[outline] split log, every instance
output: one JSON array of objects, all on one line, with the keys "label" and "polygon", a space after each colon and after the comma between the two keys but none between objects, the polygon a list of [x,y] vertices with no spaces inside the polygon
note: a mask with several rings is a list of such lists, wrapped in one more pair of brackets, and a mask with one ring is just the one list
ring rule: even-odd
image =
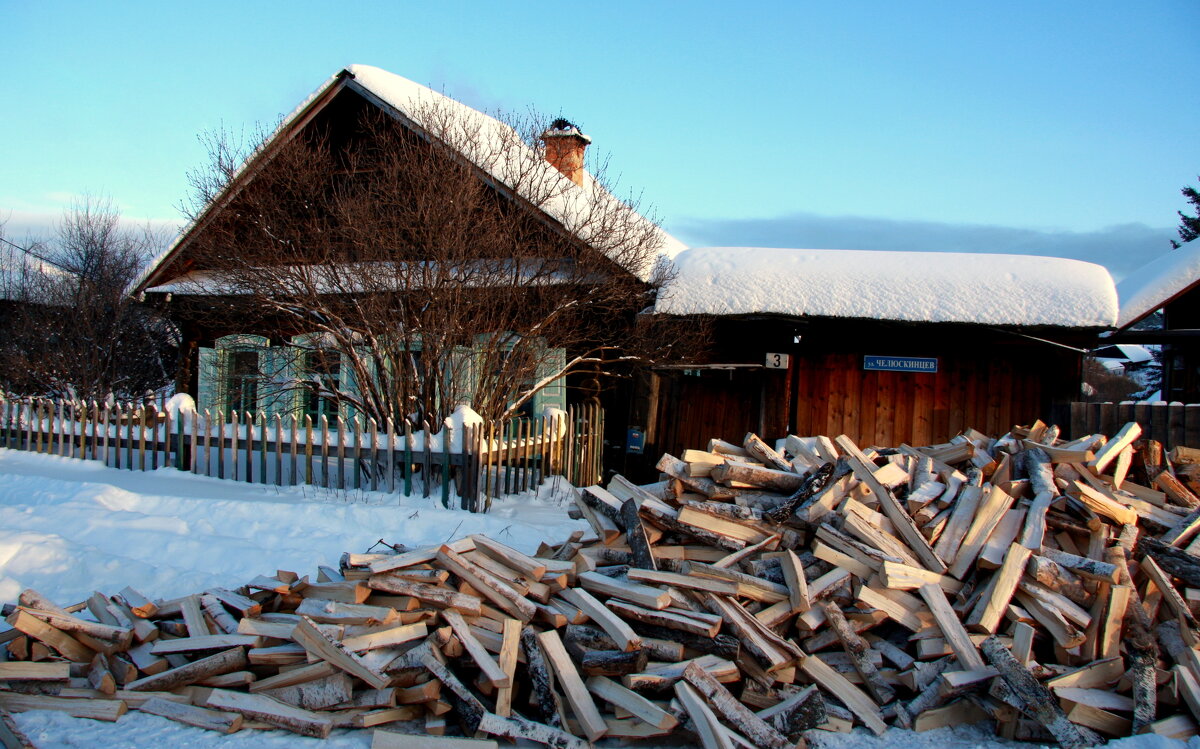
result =
[{"label": "split log", "polygon": [[770,749],[791,749],[792,744],[773,727],[742,704],[719,682],[694,663],[686,668],[683,676],[709,704],[714,711],[735,727],[758,747],[766,747]]},{"label": "split log", "polygon": [[607,728],[577,671],[570,659],[557,632],[552,630],[537,635],[537,640],[565,695],[588,740],[593,742],[604,735]]},{"label": "split log", "polygon": [[676,697],[691,720],[693,730],[700,739],[703,749],[733,749],[733,743],[728,734],[718,721],[716,716],[708,707],[692,686],[686,682],[680,681],[674,685]]},{"label": "split log", "polygon": [[247,652],[244,648],[238,647],[156,674],[147,676],[125,685],[126,689],[132,691],[167,691],[191,684],[212,676],[245,669],[248,664]]},{"label": "split log", "polygon": [[0,691],[0,711],[15,712],[24,712],[34,710],[49,710],[65,713],[73,717],[116,722],[127,710],[126,703],[120,700],[92,699],[85,700],[41,695],[31,695]]},{"label": "split log", "polygon": [[239,713],[247,718],[263,722],[301,735],[324,739],[328,737],[333,725],[330,719],[313,712],[292,706],[264,695],[250,694],[214,688],[206,700],[208,707],[227,712]]},{"label": "split log", "polygon": [[525,656],[527,667],[527,676],[530,682],[535,699],[533,703],[536,710],[540,711],[543,722],[556,729],[561,729],[561,707],[558,696],[552,686],[552,678],[542,649],[533,628],[525,627],[520,634],[521,649]]},{"label": "split log", "polygon": [[868,656],[870,648],[866,641],[850,628],[839,606],[834,602],[826,602],[822,604],[826,614],[826,620],[842,644],[844,650],[851,658],[855,668],[868,691],[878,704],[884,705],[895,699],[895,692],[881,677],[877,668]]},{"label": "split log", "polygon": [[137,710],[203,729],[228,734],[236,732],[242,728],[243,720],[242,714],[216,711],[157,698],[153,698],[138,706]]},{"label": "split log", "polygon": [[1143,535],[1138,543],[1137,550],[1138,555],[1150,555],[1165,572],[1181,580],[1189,587],[1200,587],[1200,558],[1183,550],[1170,545],[1150,536]]},{"label": "split log", "polygon": [[360,679],[377,689],[387,687],[390,681],[389,677],[369,667],[360,656],[346,649],[341,642],[336,641],[324,632],[309,617],[301,617],[300,623],[296,625],[293,635],[296,642],[300,645],[312,656],[328,662],[332,665]]},{"label": "split log", "polygon": [[546,745],[554,749],[589,749],[587,743],[557,728],[527,720],[518,716],[503,717],[486,712],[480,717],[479,730],[489,734],[515,739],[523,739]]},{"label": "split log", "polygon": [[844,434],[834,440],[845,456],[856,476],[865,484],[878,501],[884,513],[892,523],[900,537],[918,557],[926,568],[940,574],[946,572],[946,566],[930,546],[913,521],[890,492],[874,478],[873,471],[867,464],[866,458],[854,443]]},{"label": "split log", "polygon": [[1016,659],[995,635],[985,640],[981,646],[983,654],[996,669],[1012,693],[1022,704],[1024,710],[1048,730],[1062,746],[1068,749],[1081,749],[1101,743],[1086,734],[1070,722],[1049,690],[1045,687],[1023,666]]}]

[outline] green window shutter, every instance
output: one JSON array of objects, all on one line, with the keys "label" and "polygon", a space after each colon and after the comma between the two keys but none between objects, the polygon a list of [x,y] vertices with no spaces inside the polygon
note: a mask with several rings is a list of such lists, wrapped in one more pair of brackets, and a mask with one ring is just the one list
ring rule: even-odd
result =
[{"label": "green window shutter", "polygon": [[451,364],[448,374],[448,381],[445,385],[445,392],[449,401],[447,411],[452,410],[460,403],[471,404],[477,384],[477,354],[474,348],[463,346],[455,346],[449,359]]},{"label": "green window shutter", "polygon": [[260,354],[260,364],[263,376],[259,384],[258,392],[259,410],[270,416],[277,414],[286,415],[294,412],[294,386],[292,381],[296,375],[295,362],[297,353],[296,349],[286,346],[264,348]]},{"label": "green window shutter", "polygon": [[248,334],[234,334],[217,339],[215,345],[220,354],[216,408],[228,415],[231,410],[245,411],[252,409],[256,411],[262,408],[261,390],[265,363],[264,351],[269,347],[269,338]]},{"label": "green window shutter", "polygon": [[[359,383],[351,363],[350,357],[343,354],[341,359],[342,363],[339,378],[340,386],[348,395],[361,399],[364,384],[370,387],[369,383]],[[374,365],[367,349],[356,347],[356,353],[359,358],[365,361],[369,376],[375,379]],[[348,420],[360,414],[359,410],[347,404],[343,404],[341,411],[344,418]]]},{"label": "green window shutter", "polygon": [[197,409],[201,414],[206,410],[215,411],[221,408],[224,400],[221,358],[223,352],[217,349],[200,347],[198,358],[198,366]]},{"label": "green window shutter", "polygon": [[[547,407],[566,409],[566,386],[565,377],[559,377],[533,396],[533,411],[535,415],[540,413]],[[551,348],[545,350],[538,364],[537,381],[562,370],[566,364],[566,353],[564,348]]]}]

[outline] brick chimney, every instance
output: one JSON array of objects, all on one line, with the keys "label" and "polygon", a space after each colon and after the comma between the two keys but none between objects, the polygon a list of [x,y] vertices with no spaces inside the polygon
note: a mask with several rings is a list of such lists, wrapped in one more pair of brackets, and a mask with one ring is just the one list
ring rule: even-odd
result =
[{"label": "brick chimney", "polygon": [[541,134],[541,139],[545,144],[545,157],[547,162],[576,184],[582,186],[583,182],[584,152],[592,140],[584,134],[572,123],[561,118],[556,120]]}]

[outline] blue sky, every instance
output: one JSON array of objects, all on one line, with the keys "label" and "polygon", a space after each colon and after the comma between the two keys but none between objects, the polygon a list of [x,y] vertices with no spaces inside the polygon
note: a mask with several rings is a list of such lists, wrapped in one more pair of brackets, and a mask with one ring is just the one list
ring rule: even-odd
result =
[{"label": "blue sky", "polygon": [[1200,5],[1191,0],[1154,2],[753,2],[463,3],[459,2],[115,3],[0,0],[4,22],[0,183],[0,218],[9,217],[8,236],[53,219],[78,193],[105,193],[130,217],[179,221],[177,206],[188,193],[186,173],[206,159],[195,136],[205,130],[273,122],[340,68],[355,61],[385,68],[485,109],[536,110],[578,121],[626,190],[640,193],[673,232],[689,243],[1027,252],[1094,259],[1122,272],[1166,250],[1184,202],[1178,191],[1200,175],[1200,100],[1191,84],[1200,65]]}]

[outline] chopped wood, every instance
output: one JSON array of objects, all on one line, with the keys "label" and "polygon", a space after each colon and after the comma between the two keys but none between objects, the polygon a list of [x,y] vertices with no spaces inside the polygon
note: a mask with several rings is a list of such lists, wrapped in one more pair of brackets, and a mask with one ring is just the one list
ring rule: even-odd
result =
[{"label": "chopped wood", "polygon": [[87,718],[115,722],[127,711],[126,703],[120,700],[110,699],[78,699],[0,691],[0,710],[11,712],[23,712],[33,710],[50,710],[64,713],[77,718]]},{"label": "chopped wood", "polygon": [[[776,746],[813,726],[846,731],[854,719],[881,733],[888,724],[921,730],[994,718],[999,735],[1084,746],[1104,737],[1147,731],[1187,737],[1198,731],[1191,715],[1200,705],[1200,508],[1172,483],[1170,466],[1124,436],[1055,443],[1056,430],[1040,422],[994,440],[970,429],[947,445],[860,449],[849,439],[787,437],[778,451],[750,434],[748,451],[730,446],[659,461],[671,481],[642,487],[623,477],[583,490],[579,504],[603,535],[575,534],[529,555],[480,534],[436,546],[393,554],[346,554],[339,569],[318,567],[314,584],[294,572],[268,571],[236,589],[209,589],[167,601],[153,601],[131,589],[66,608],[29,589],[3,613],[20,626],[1,637],[10,660],[0,663],[1,695],[103,704],[102,700],[191,716],[214,731],[292,721],[302,733],[418,719],[415,729],[441,738],[452,715],[465,731],[581,748],[585,739],[666,736],[686,725],[713,745]],[[220,693],[275,699],[254,709],[214,715],[160,706],[190,699],[198,708]],[[1152,631],[1170,659],[1158,660]],[[1045,693],[1021,691],[1031,678]]]},{"label": "chopped wood", "polygon": [[1060,744],[1068,749],[1079,749],[1097,744],[1069,720],[1049,691],[1019,662],[994,634],[984,641],[981,648],[984,655],[998,671],[1012,693],[1021,703],[1025,712],[1032,716],[1051,733]]},{"label": "chopped wood", "polygon": [[374,688],[382,688],[388,686],[390,678],[367,665],[360,656],[345,648],[342,643],[331,637],[322,630],[309,617],[301,617],[300,623],[296,625],[293,635],[295,640],[312,656],[328,662],[332,665],[362,680]]},{"label": "chopped wood", "polygon": [[167,691],[194,683],[202,679],[216,675],[242,670],[249,664],[246,649],[237,647],[156,674],[147,676],[125,685],[126,689],[132,691]]},{"label": "chopped wood", "polygon": [[603,719],[590,696],[574,665],[570,659],[557,632],[550,630],[536,636],[546,658],[554,672],[571,708],[589,741],[594,741],[604,735],[607,729]]},{"label": "chopped wood", "polygon": [[242,714],[207,709],[157,698],[153,698],[137,706],[138,710],[192,726],[221,733],[230,734],[240,730],[244,721]]},{"label": "chopped wood", "polygon": [[298,734],[318,738],[327,738],[332,728],[332,721],[318,713],[295,707],[265,695],[244,693],[220,689],[214,689],[206,700],[207,706],[221,711],[238,713],[253,720],[261,721]]},{"label": "chopped wood", "polygon": [[873,470],[868,466],[866,458],[855,444],[845,435],[841,435],[835,441],[857,477],[868,487],[895,528],[900,537],[918,557],[926,568],[940,574],[946,572],[946,566],[921,534],[913,521],[890,492],[874,478]]},{"label": "chopped wood", "polygon": [[675,683],[674,687],[677,698],[690,719],[694,733],[698,736],[704,749],[733,749],[733,743],[728,733],[721,725],[716,716],[692,686],[686,682],[680,681]]}]

